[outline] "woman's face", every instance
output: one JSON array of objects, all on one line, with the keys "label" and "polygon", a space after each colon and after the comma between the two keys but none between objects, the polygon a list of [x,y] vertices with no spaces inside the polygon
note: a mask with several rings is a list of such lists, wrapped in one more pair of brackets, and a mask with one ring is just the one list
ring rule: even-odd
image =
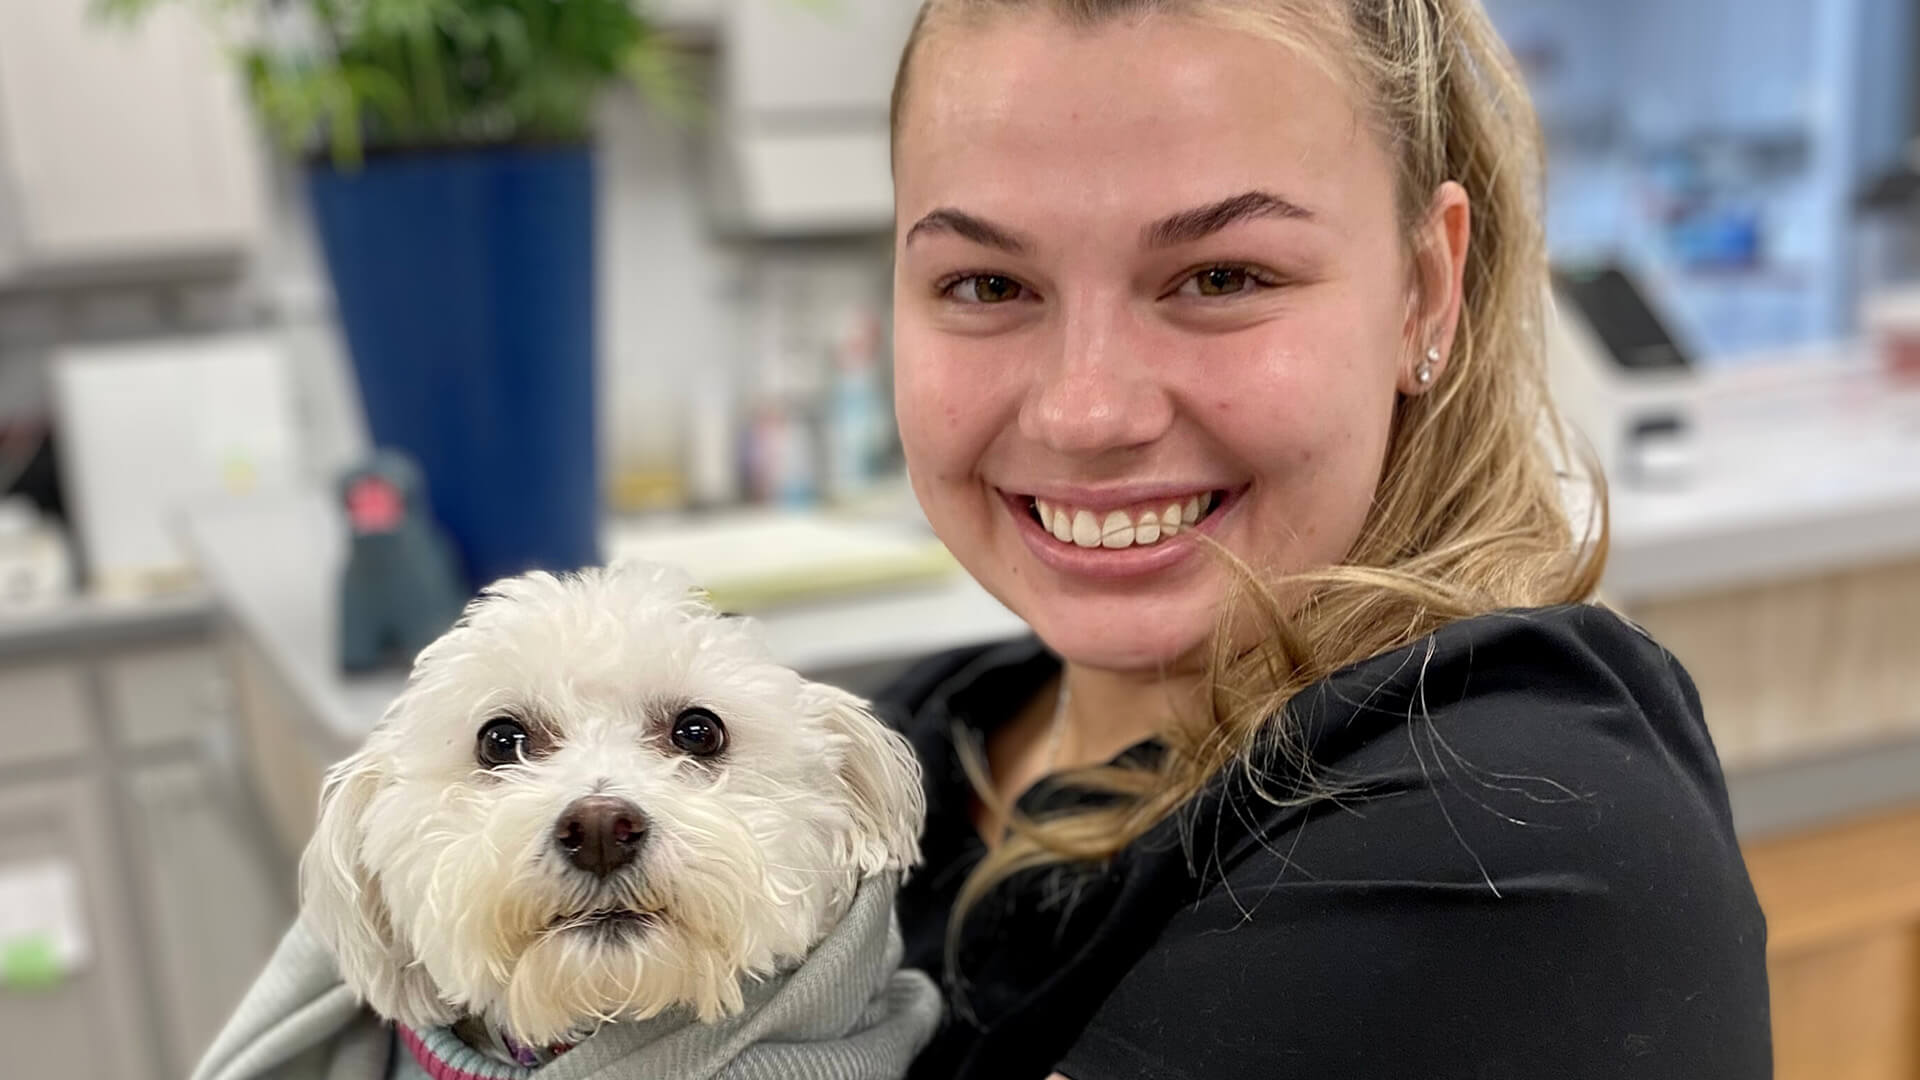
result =
[{"label": "woman's face", "polygon": [[1037,13],[934,34],[916,55],[896,146],[896,377],[898,417],[915,490],[936,532],[968,570],[1070,661],[1116,671],[1188,666],[1215,627],[1231,577],[1194,539],[1204,533],[1267,575],[1339,562],[1360,532],[1380,472],[1397,392],[1410,389],[1416,355],[1427,347],[1396,211],[1391,162],[1337,83],[1283,46],[1244,34],[1164,17],[1077,30]]}]

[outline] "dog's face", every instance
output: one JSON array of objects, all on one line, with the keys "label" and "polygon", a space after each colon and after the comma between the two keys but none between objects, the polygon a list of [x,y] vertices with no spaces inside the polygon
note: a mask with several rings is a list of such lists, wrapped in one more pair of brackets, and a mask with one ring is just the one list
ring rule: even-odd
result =
[{"label": "dog's face", "polygon": [[474,1014],[537,1046],[606,1019],[643,1018],[680,1003],[708,1019],[740,1008],[740,981],[804,954],[844,911],[861,879],[913,863],[923,800],[910,751],[851,695],[807,681],[770,660],[745,622],[720,617],[692,595],[684,578],[659,568],[628,566],[561,579],[539,573],[499,583],[471,605],[459,625],[420,654],[408,685],[359,753],[328,774],[319,825],[302,863],[303,916],[333,951],[350,986],[384,1016],[422,1027]]}]

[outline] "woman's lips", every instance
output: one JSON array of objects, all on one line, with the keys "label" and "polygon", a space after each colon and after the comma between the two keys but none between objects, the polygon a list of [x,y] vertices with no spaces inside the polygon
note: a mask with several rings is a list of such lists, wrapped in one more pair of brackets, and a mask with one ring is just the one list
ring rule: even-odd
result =
[{"label": "woman's lips", "polygon": [[1036,497],[1031,501],[1039,522],[1058,542],[1085,548],[1123,549],[1134,546],[1148,546],[1176,537],[1185,529],[1191,528],[1211,510],[1216,500],[1215,491],[1205,491],[1180,498],[1147,500],[1129,507],[1101,510],[1091,510]]},{"label": "woman's lips", "polygon": [[1196,548],[1193,537],[1216,530],[1244,492],[1244,487],[1236,489],[1195,490],[1184,494],[1158,493],[1123,506],[1089,507],[1064,499],[1001,492],[1024,543],[1043,564],[1068,575],[1106,579],[1131,577],[1159,572],[1187,558]]}]

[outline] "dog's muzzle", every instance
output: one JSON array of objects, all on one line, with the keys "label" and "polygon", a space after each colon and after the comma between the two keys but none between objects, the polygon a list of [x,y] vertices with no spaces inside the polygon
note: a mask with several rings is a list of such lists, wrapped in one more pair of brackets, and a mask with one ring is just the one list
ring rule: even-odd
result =
[{"label": "dog's muzzle", "polygon": [[556,822],[554,841],[572,865],[599,878],[604,878],[634,861],[646,841],[650,824],[641,809],[629,800],[607,795],[581,797],[569,805]]}]

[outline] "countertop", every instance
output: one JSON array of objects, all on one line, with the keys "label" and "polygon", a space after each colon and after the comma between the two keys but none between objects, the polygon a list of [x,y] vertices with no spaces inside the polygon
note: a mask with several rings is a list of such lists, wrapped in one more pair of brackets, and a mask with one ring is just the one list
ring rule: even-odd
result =
[{"label": "countertop", "polygon": [[1615,484],[1610,491],[1612,547],[1605,589],[1610,599],[1625,600],[1734,586],[1762,580],[1795,577],[1920,554],[1920,383],[1891,381],[1862,347],[1851,346],[1794,356],[1704,380],[1695,411],[1698,462],[1693,480],[1666,490]]},{"label": "countertop", "polygon": [[44,607],[0,612],[0,658],[67,649],[88,649],[135,640],[204,632],[215,610],[213,597],[204,590],[194,590],[158,597],[134,599],[108,599],[84,594],[65,598]]}]

